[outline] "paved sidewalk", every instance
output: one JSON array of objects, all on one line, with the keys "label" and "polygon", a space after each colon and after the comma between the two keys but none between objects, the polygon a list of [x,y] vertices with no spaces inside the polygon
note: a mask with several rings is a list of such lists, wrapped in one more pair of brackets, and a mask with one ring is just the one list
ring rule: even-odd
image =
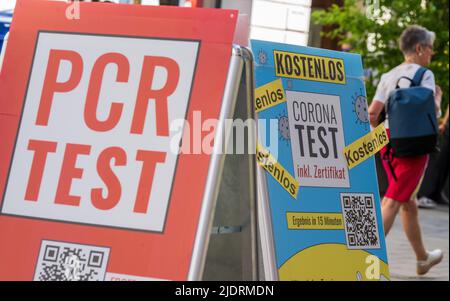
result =
[{"label": "paved sidewalk", "polygon": [[416,271],[416,261],[415,256],[404,232],[402,226],[401,221],[399,216],[397,216],[395,223],[387,238],[388,258],[390,267],[391,277],[392,281],[449,281],[449,206],[440,206],[436,209],[420,209],[419,216],[421,224],[422,234],[425,245],[428,250],[439,248],[444,251],[444,259],[440,264],[434,267],[424,276],[417,276]]}]

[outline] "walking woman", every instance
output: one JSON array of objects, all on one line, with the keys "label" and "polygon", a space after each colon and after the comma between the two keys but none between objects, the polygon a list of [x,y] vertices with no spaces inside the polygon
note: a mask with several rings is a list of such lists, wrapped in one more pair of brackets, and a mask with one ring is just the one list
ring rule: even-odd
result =
[{"label": "walking woman", "polygon": [[[391,162],[397,179],[395,180],[387,163],[383,160],[384,168],[388,177],[388,188],[382,202],[383,225],[387,236],[394,222],[396,216],[399,212],[406,235],[416,255],[417,261],[417,274],[424,275],[435,265],[442,261],[443,255],[442,250],[427,251],[423,243],[419,222],[416,196],[429,159],[428,155],[400,158],[394,157]],[[425,67],[430,64],[433,54],[433,45],[435,38],[435,34],[420,26],[409,26],[402,34],[400,38],[400,48],[404,55],[404,62],[387,73],[382,75],[376,94],[369,110],[371,126],[376,127],[391,92],[395,90],[398,82],[400,88],[408,88],[411,82],[400,78],[405,77],[412,79],[420,67]],[[435,83],[434,75],[429,69],[423,77],[421,85],[435,91],[436,114],[440,114],[440,104],[442,96],[442,91]],[[382,157],[389,150],[385,147],[381,152]],[[389,125],[386,117],[385,126],[389,134]]]}]

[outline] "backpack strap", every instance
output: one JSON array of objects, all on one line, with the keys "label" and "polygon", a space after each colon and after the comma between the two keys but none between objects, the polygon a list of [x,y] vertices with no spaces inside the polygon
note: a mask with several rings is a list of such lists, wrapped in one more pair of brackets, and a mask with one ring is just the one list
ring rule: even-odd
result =
[{"label": "backpack strap", "polygon": [[428,69],[424,67],[420,67],[416,73],[413,79],[412,80],[412,86],[420,86],[421,83],[424,75],[428,70]]},{"label": "backpack strap", "polygon": [[388,161],[387,162],[388,166],[393,177],[395,182],[399,181],[398,180],[397,175],[396,177],[395,171],[392,165],[393,155],[392,151],[392,147],[390,143],[388,143],[386,147],[386,153],[382,156],[382,160]]},{"label": "backpack strap", "polygon": [[400,81],[403,79],[405,79],[409,81],[410,82],[411,82],[410,86],[414,86],[414,84],[413,80],[410,79],[410,78],[403,76],[399,78],[396,84],[396,89],[397,89],[401,88],[399,86]]}]

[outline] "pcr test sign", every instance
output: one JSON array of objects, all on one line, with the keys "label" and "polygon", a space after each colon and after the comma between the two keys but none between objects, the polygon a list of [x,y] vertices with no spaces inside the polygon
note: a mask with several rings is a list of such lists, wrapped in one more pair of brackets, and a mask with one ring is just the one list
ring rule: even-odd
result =
[{"label": "pcr test sign", "polygon": [[[198,279],[190,272],[197,269],[202,259],[194,251],[195,243],[204,239],[197,231],[200,222],[208,217],[200,211],[212,201],[204,198],[211,156],[205,153],[187,154],[180,151],[191,134],[188,126],[175,128],[170,124],[192,124],[196,113],[207,119],[219,119],[231,53],[236,17],[236,11],[109,4],[105,3],[80,3],[81,18],[74,20],[66,19],[67,2],[20,0],[17,4],[0,80],[0,270],[0,280],[179,280]],[[201,132],[200,141],[215,132]]]},{"label": "pcr test sign", "polygon": [[115,37],[108,36],[39,32],[22,119],[2,211],[9,214],[108,226],[162,232],[175,171],[178,151],[171,153],[170,142],[169,120],[185,119],[199,44],[195,42]]}]

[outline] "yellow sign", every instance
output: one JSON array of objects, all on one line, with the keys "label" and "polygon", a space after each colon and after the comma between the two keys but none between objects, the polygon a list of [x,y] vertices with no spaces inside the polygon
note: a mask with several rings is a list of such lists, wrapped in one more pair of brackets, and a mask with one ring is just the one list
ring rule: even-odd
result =
[{"label": "yellow sign", "polygon": [[365,250],[348,250],[346,245],[333,243],[321,244],[312,246],[301,251],[289,258],[279,269],[279,279],[282,281],[312,281],[316,280],[329,281],[386,281],[390,280],[389,265],[381,260],[373,261],[375,256]]},{"label": "yellow sign", "polygon": [[351,169],[366,160],[380,151],[383,147],[389,143],[389,139],[385,128],[383,124],[381,124],[368,134],[349,145],[344,148],[344,153],[347,164],[350,170]]},{"label": "yellow sign", "polygon": [[344,229],[344,225],[343,218],[342,214],[336,213],[297,213],[287,212],[286,216],[288,227],[288,229],[293,230],[340,230]]},{"label": "yellow sign", "polygon": [[271,155],[269,151],[265,149],[258,143],[257,148],[257,153],[256,155],[258,164],[271,174],[274,179],[293,197],[296,199],[298,194],[299,184],[295,178]]},{"label": "yellow sign", "polygon": [[275,67],[277,76],[305,80],[341,84],[346,84],[346,79],[344,61],[343,59],[325,57],[279,51],[275,50],[274,55]]},{"label": "yellow sign", "polygon": [[286,101],[286,97],[284,89],[282,83],[281,79],[279,79],[262,86],[255,89],[255,108],[256,112],[258,112],[282,103]]}]

